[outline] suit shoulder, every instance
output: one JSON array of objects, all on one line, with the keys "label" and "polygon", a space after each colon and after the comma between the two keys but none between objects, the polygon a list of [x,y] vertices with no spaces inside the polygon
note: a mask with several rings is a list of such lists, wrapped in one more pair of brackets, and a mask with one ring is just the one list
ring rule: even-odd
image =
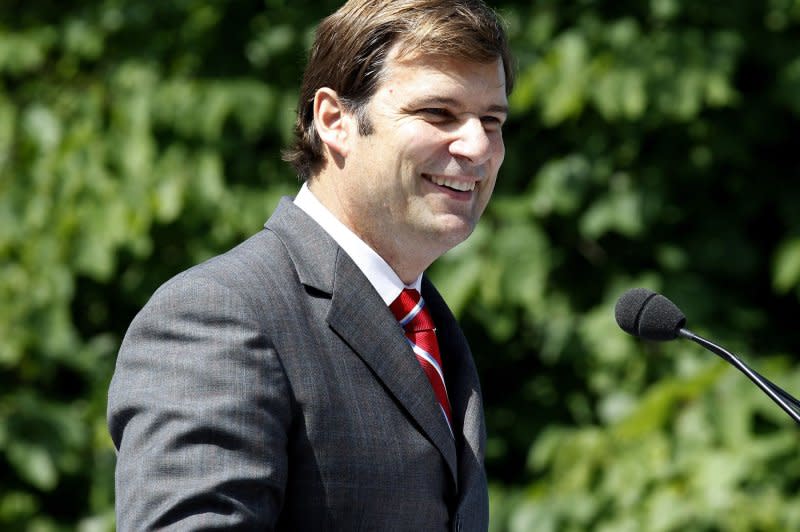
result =
[{"label": "suit shoulder", "polygon": [[271,231],[262,230],[228,251],[207,260],[177,274],[162,284],[154,293],[147,307],[164,298],[173,299],[178,296],[185,297],[197,296],[199,300],[204,300],[216,293],[235,294],[239,299],[252,301],[257,305],[262,305],[264,301],[277,291],[284,291],[297,284],[297,275],[284,245]]}]

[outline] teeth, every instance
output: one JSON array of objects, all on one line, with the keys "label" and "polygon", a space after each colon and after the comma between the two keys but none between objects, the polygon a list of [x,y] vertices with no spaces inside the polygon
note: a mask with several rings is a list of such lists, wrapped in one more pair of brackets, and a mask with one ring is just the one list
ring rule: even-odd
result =
[{"label": "teeth", "polygon": [[441,176],[435,176],[431,175],[430,178],[433,183],[440,186],[444,186],[455,190],[462,191],[466,192],[474,190],[475,186],[475,181],[464,182],[459,180],[451,179]]}]

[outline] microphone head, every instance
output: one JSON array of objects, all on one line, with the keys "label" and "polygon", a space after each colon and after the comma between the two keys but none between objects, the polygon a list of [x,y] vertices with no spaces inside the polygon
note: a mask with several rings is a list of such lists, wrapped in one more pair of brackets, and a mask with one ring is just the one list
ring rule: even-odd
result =
[{"label": "microphone head", "polygon": [[685,326],[686,318],[677,306],[665,297],[651,290],[643,288],[634,288],[625,292],[618,300],[615,307],[615,318],[619,326],[627,333],[647,340],[664,341],[677,338],[679,330]]}]

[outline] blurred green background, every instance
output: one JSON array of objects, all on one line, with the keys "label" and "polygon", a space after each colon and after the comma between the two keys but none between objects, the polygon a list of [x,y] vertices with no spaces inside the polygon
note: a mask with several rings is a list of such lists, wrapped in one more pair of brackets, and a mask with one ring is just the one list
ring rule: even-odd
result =
[{"label": "blurred green background", "polygon": [[[800,531],[800,439],[793,421],[737,371],[692,343],[644,343],[620,332],[613,320],[613,303],[627,287],[646,286],[666,294],[684,310],[694,331],[719,341],[787,390],[800,393],[800,57],[800,0],[697,2],[685,0],[493,1],[507,21],[520,75],[506,132],[507,156],[493,201],[473,237],[437,262],[430,272],[459,316],[473,347],[484,388],[489,436],[488,457],[493,531]],[[113,529],[113,450],[104,421],[106,393],[120,339],[131,319],[158,285],[177,272],[258,231],[282,195],[296,192],[299,184],[278,153],[290,138],[297,88],[314,24],[341,2],[285,0],[115,0],[49,1],[0,0],[0,530],[104,532]]]}]

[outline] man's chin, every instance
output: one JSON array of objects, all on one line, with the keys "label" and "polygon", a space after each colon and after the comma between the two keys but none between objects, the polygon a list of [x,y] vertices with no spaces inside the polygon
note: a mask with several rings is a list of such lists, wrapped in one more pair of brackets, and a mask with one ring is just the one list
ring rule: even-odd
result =
[{"label": "man's chin", "polygon": [[449,248],[459,244],[468,238],[475,228],[475,224],[471,218],[452,215],[439,216],[434,232],[436,238]]}]

